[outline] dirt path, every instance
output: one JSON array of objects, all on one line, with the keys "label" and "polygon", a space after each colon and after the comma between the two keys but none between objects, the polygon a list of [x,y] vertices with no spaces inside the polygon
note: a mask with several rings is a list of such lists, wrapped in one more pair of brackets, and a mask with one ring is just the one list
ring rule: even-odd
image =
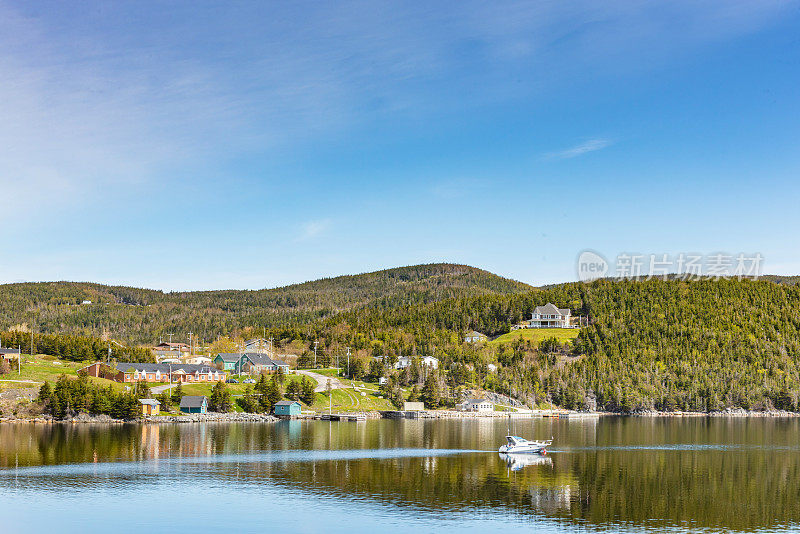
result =
[{"label": "dirt path", "polygon": [[315,392],[325,392],[327,389],[328,380],[330,379],[331,389],[342,389],[346,387],[335,377],[329,377],[312,371],[302,370],[295,370],[295,373],[307,376],[313,379],[317,382],[317,387],[315,388]]}]

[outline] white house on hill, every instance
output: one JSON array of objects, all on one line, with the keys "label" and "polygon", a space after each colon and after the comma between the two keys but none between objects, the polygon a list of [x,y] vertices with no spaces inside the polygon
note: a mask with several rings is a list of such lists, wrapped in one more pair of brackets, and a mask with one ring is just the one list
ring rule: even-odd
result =
[{"label": "white house on hill", "polygon": [[570,309],[564,308],[557,308],[552,302],[545,305],[536,307],[529,323],[529,328],[570,328],[571,313]]}]

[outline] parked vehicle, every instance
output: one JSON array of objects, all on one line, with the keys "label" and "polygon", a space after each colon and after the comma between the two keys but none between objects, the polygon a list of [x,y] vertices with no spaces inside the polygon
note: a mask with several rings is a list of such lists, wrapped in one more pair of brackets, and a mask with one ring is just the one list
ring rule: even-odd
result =
[{"label": "parked vehicle", "polygon": [[234,378],[230,378],[226,380],[226,383],[231,384],[237,384],[240,382],[236,379]]},{"label": "parked vehicle", "polygon": [[256,380],[251,378],[250,378],[243,380],[242,384],[255,384],[256,382]]}]

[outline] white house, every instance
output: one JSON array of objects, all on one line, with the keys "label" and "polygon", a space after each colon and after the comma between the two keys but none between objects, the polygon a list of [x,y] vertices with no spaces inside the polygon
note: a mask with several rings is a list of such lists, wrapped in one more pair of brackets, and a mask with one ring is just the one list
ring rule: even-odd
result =
[{"label": "white house", "polygon": [[421,364],[429,368],[438,369],[439,364],[439,360],[437,358],[430,356],[425,356],[420,359]]},{"label": "white house", "polygon": [[466,334],[464,338],[464,342],[469,343],[473,343],[484,342],[488,340],[487,336],[474,330]]},{"label": "white house", "polygon": [[558,308],[550,302],[545,305],[536,307],[529,322],[529,328],[570,328],[571,310],[566,308]]},{"label": "white house", "polygon": [[479,399],[474,398],[463,401],[459,406],[461,411],[478,412],[490,412],[494,411],[494,405],[489,401],[485,399]]},{"label": "white house", "polygon": [[[430,368],[437,369],[440,361],[436,358],[431,356],[425,356],[418,359],[420,364]],[[398,358],[398,361],[394,365],[394,369],[404,369],[411,366],[412,360],[413,362],[413,357],[407,356],[402,356]]]}]

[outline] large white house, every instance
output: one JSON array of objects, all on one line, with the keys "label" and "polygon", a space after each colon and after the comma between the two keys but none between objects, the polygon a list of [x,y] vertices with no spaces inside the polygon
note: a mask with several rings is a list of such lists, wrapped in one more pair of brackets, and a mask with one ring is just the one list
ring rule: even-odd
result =
[{"label": "large white house", "polygon": [[571,317],[571,310],[566,308],[557,308],[552,302],[545,305],[536,307],[529,322],[529,328],[568,328],[572,325],[570,323]]}]

